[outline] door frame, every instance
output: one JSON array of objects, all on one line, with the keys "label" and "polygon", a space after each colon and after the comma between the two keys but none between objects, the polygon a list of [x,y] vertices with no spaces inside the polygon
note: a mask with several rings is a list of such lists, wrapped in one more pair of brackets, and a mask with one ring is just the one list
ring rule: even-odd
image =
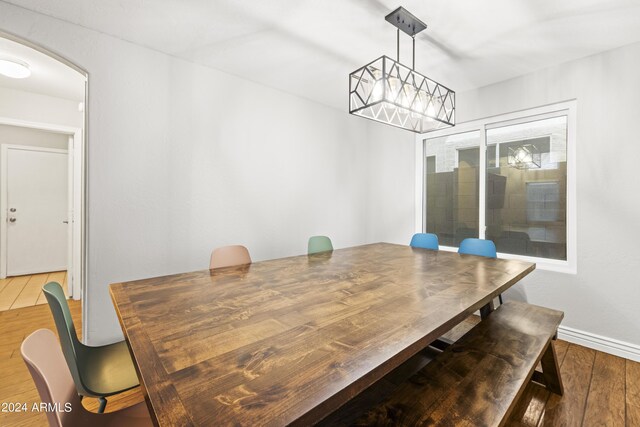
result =
[{"label": "door frame", "polygon": [[[67,278],[70,295],[74,300],[80,300],[84,291],[87,258],[86,253],[87,249],[86,234],[86,152],[82,128],[47,123],[27,121],[5,117],[0,117],[0,124],[41,130],[68,135],[70,146],[67,150],[72,157],[73,171],[69,179],[73,186],[72,199],[73,213],[71,233],[71,239],[72,255],[70,261],[70,277]],[[6,239],[7,215],[6,206],[7,196],[5,190],[7,153],[3,153],[2,160],[2,173],[0,187],[0,241],[2,253],[0,257],[0,278],[6,277]],[[3,144],[3,151],[7,151],[5,147],[12,144]],[[26,147],[17,145],[13,147],[24,149]]]}]

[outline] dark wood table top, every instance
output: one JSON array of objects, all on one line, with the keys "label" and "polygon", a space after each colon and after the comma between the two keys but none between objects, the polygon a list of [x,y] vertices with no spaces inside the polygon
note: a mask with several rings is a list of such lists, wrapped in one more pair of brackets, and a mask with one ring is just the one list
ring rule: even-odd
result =
[{"label": "dark wood table top", "polygon": [[378,243],[307,256],[299,256],[254,263],[248,266],[230,267],[114,284],[109,289],[137,368],[150,412],[157,425],[310,425],[335,410],[532,271],[536,264],[513,260],[492,259],[441,251],[433,251],[383,243]]}]

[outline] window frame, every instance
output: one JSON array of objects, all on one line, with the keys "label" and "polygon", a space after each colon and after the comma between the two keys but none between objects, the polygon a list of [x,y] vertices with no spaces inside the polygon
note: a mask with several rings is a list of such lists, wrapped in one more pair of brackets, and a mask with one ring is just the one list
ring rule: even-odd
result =
[{"label": "window frame", "polygon": [[[566,230],[567,260],[556,260],[544,258],[503,253],[499,252],[498,257],[508,259],[522,260],[536,263],[538,269],[577,275],[577,238],[576,143],[576,126],[577,100],[570,100],[544,106],[502,114],[460,123],[451,128],[416,135],[416,167],[415,232],[423,232],[426,228],[426,199],[425,195],[426,187],[426,140],[439,137],[474,131],[480,131],[480,153],[479,166],[481,175],[486,177],[487,165],[486,153],[487,149],[486,134],[489,129],[560,116],[567,114],[567,193]],[[486,231],[486,179],[479,179],[479,238],[484,238]],[[440,250],[451,251],[457,251],[458,247],[440,246]]]}]

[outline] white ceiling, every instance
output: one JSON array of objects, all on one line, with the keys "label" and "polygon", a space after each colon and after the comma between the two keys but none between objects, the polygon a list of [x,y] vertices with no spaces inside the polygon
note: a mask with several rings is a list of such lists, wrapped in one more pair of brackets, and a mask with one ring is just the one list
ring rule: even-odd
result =
[{"label": "white ceiling", "polygon": [[42,94],[50,96],[78,101],[84,101],[85,80],[84,76],[62,63],[40,52],[31,48],[4,38],[0,37],[0,58],[7,59],[17,59],[29,64],[32,76],[22,79],[13,79],[0,74],[0,86]]},{"label": "white ceiling", "polygon": [[[347,74],[383,54],[395,57],[396,30],[383,19],[385,15],[400,5],[399,0],[156,0],[121,0],[115,1],[93,0],[8,0],[8,2],[93,29],[182,58],[215,68],[335,107],[347,109]],[[405,0],[401,4],[429,25],[427,29],[416,37],[416,70],[450,87],[458,92],[500,81],[555,64],[640,41],[640,0]],[[410,63],[410,38],[404,36],[401,41],[401,62]]]}]

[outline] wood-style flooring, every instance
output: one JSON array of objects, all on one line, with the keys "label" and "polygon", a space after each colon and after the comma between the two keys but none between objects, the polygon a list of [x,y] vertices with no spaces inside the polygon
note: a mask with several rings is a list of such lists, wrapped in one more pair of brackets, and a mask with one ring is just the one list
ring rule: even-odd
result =
[{"label": "wood-style flooring", "polygon": [[[556,344],[565,390],[564,396],[560,397],[549,393],[543,387],[530,383],[508,422],[510,426],[640,426],[640,364],[611,355],[559,340]],[[40,327],[55,330],[52,317],[46,304],[0,312],[0,402],[27,403],[28,407],[40,400],[32,380],[20,355],[20,345],[24,337]],[[47,426],[46,414],[36,412],[16,413],[0,412],[0,426]],[[107,412],[126,407],[144,400],[137,388],[129,392],[109,398]],[[80,331],[80,320],[81,310],[79,301],[70,300],[70,306],[76,326]],[[83,403],[88,409],[96,411],[98,402],[94,399],[84,399]]]},{"label": "wood-style flooring", "polygon": [[32,306],[46,303],[46,299],[42,291],[42,286],[47,283],[53,281],[60,283],[67,295],[67,271],[59,271],[55,272],[9,277],[5,279],[0,279],[0,311],[4,311],[14,309]]},{"label": "wood-style flooring", "polygon": [[[47,304],[44,304],[0,312],[0,426],[47,426],[47,419],[45,413],[31,412],[10,413],[1,411],[3,402],[27,403],[28,408],[32,408],[33,403],[41,401],[30,375],[20,355],[20,346],[24,338],[37,329],[46,328],[56,331],[52,315]],[[136,388],[121,395],[108,398],[107,412],[130,406],[143,400],[140,389]],[[81,334],[81,301],[69,300],[69,304],[78,333]],[[98,407],[97,399],[84,398],[83,405],[87,408],[95,412]]]}]

